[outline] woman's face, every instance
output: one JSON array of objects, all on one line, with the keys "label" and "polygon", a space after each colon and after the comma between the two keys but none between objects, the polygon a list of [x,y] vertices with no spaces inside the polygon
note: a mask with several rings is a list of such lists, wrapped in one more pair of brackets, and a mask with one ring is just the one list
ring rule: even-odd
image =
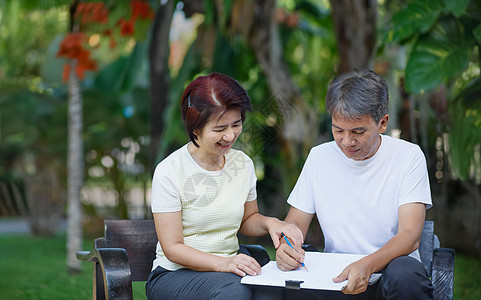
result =
[{"label": "woman's face", "polygon": [[215,116],[201,129],[193,131],[197,137],[196,142],[201,147],[197,149],[208,155],[224,155],[228,153],[242,131],[242,121],[240,109],[230,109],[224,113],[219,120],[219,116]]}]

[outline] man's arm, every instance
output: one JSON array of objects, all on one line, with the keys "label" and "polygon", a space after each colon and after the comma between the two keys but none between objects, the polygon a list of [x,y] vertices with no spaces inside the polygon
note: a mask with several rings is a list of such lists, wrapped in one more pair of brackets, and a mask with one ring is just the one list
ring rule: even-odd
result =
[{"label": "man's arm", "polygon": [[[295,249],[290,248],[285,241],[281,238],[281,243],[279,247],[276,252],[276,262],[279,269],[284,271],[296,269],[300,267],[300,263],[304,261],[304,252],[300,245],[294,245]],[[287,216],[285,222],[293,224],[297,226],[301,231],[304,238],[307,234],[308,228],[314,215],[302,211],[291,206]]]},{"label": "man's arm", "polygon": [[418,248],[424,224],[425,216],[425,204],[419,203],[405,204],[399,207],[398,233],[391,238],[384,246],[375,252],[348,266],[343,271],[338,277],[334,278],[335,283],[348,279],[347,287],[342,291],[346,294],[357,294],[363,292],[367,289],[369,279],[372,273],[380,271],[386,267],[392,260],[400,256],[408,255]]}]

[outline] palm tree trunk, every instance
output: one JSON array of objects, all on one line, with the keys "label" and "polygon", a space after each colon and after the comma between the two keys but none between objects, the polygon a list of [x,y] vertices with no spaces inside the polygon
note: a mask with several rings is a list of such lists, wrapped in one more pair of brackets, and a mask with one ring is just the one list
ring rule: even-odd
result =
[{"label": "palm tree trunk", "polygon": [[76,60],[72,60],[68,82],[68,89],[69,93],[68,104],[68,114],[69,118],[68,129],[68,189],[67,193],[68,211],[67,244],[67,267],[70,273],[81,271],[80,261],[76,259],[76,252],[81,250],[82,238],[82,219],[81,194],[81,188],[83,184],[83,173],[84,169],[83,160],[83,142],[82,138],[83,120],[82,100],[80,88],[80,83],[75,71],[76,67]]}]

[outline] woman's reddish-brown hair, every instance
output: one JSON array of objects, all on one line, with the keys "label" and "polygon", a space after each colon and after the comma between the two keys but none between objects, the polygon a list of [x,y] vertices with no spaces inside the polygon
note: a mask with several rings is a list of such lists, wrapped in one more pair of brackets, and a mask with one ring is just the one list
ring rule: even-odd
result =
[{"label": "woman's reddish-brown hair", "polygon": [[252,111],[251,101],[247,93],[236,80],[224,74],[218,73],[212,73],[205,76],[199,76],[187,86],[183,94],[181,102],[181,112],[182,120],[185,126],[190,139],[196,147],[200,147],[196,142],[197,137],[193,131],[202,129],[212,118],[217,117],[220,119],[225,112],[231,109],[236,108],[240,110],[242,121],[245,121],[245,111]]}]

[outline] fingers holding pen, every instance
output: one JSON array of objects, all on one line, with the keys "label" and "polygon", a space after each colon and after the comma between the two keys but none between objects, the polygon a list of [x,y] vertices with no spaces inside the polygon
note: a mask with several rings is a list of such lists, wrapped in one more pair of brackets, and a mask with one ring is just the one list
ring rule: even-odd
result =
[{"label": "fingers holding pen", "polygon": [[284,271],[298,269],[304,261],[305,252],[302,248],[295,249],[291,247],[286,243],[282,243],[279,247],[276,252],[276,262],[279,269]]}]

